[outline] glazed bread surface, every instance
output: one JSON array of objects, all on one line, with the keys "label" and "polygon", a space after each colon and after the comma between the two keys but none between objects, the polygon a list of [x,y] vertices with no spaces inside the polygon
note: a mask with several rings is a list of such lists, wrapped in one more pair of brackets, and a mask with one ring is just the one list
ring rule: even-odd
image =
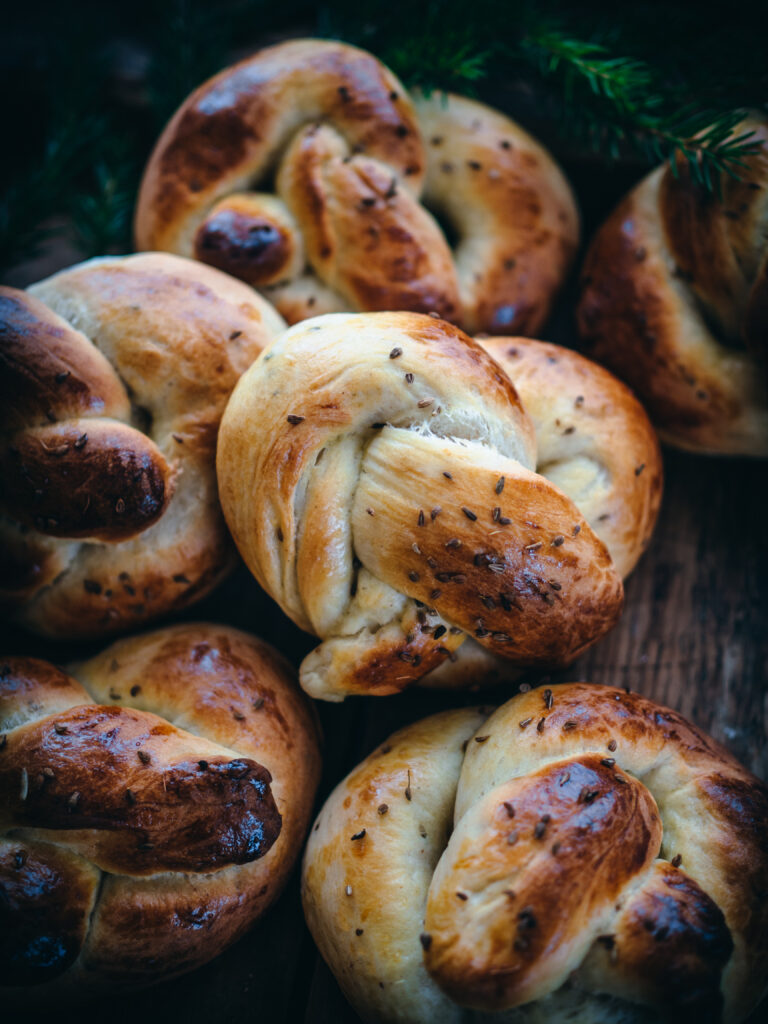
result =
[{"label": "glazed bread surface", "polygon": [[204,964],[241,935],[277,897],[297,856],[306,830],[319,773],[318,736],[314,717],[284,660],[264,642],[226,626],[191,623],[120,641],[90,660],[71,666],[69,674],[37,659],[11,658],[4,663],[0,683],[0,892],[0,948],[3,952],[0,985],[5,1005],[50,1005],[162,980]]},{"label": "glazed bread surface", "polygon": [[0,601],[28,627],[53,636],[87,636],[125,630],[168,611],[182,608],[207,594],[233,565],[233,552],[218,505],[214,460],[219,420],[235,381],[283,325],[279,315],[253,290],[214,269],[169,254],[143,254],[127,257],[97,259],[68,269],[24,291],[0,288],[2,419],[0,423],[0,469],[5,484],[0,502]]},{"label": "glazed bread surface", "polygon": [[[621,576],[627,578],[648,545],[659,514],[663,485],[663,466],[658,441],[646,413],[629,389],[607,370],[575,352],[557,345],[526,338],[486,338],[478,339],[509,376],[534,427],[536,442],[536,471],[556,484],[577,506],[596,535],[604,542]],[[520,676],[506,660],[482,648],[476,640],[466,639],[452,660],[448,660],[419,681],[420,686],[451,689],[466,688],[477,689]]]},{"label": "glazed bread surface", "polygon": [[404,728],[379,747],[334,790],[318,816],[303,861],[303,902],[310,931],[350,1002],[366,1022],[416,1024],[497,1021],[512,1024],[651,1024],[658,1021],[739,1022],[757,1005],[768,979],[768,792],[730,754],[677,713],[631,692],[576,682],[519,694],[492,714],[482,708],[446,712]]}]

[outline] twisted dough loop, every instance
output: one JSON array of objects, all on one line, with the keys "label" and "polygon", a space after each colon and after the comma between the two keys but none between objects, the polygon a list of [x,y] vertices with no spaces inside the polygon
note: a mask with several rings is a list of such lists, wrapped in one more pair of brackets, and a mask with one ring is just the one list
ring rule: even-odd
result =
[{"label": "twisted dough loop", "polygon": [[[571,190],[549,154],[512,121],[482,105],[459,97],[409,98],[399,81],[374,56],[356,48],[330,41],[295,40],[266,49],[224,71],[196,90],[174,116],[155,147],[142,181],[135,226],[138,247],[172,251],[206,261],[264,290],[290,323],[321,313],[350,309],[435,311],[470,330],[532,333],[541,326],[572,259],[578,240],[578,218]],[[428,208],[443,214],[459,237],[454,253]]]},{"label": "twisted dough loop", "polygon": [[[310,930],[349,999],[366,1021],[413,1023],[440,1020],[448,1023],[478,1019],[459,1007],[482,1011],[481,1019],[532,1021],[740,1021],[756,1006],[766,983],[768,936],[768,791],[726,751],[679,715],[637,695],[609,687],[567,684],[516,696],[491,715],[479,708],[445,713],[400,730],[356,769],[330,795],[309,838],[303,870],[303,899]],[[516,1016],[500,1013],[523,1006]]]},{"label": "twisted dough loop", "polygon": [[[663,468],[658,442],[645,411],[626,386],[606,370],[569,349],[526,338],[484,338],[480,343],[509,375],[534,426],[536,441],[536,471],[551,481],[575,503],[598,538],[606,545],[616,568],[624,579],[631,573],[651,538],[661,503]],[[420,681],[420,685],[442,688],[475,688],[515,677],[507,662],[468,640],[458,649],[456,661],[445,662]]]},{"label": "twisted dough loop", "polygon": [[278,315],[252,290],[212,269],[171,255],[145,255],[87,262],[33,286],[30,293],[0,289],[0,306],[4,343],[0,356],[4,412],[0,441],[0,467],[5,483],[0,541],[4,565],[3,599],[32,628],[55,635],[88,635],[123,629],[173,608],[181,608],[207,593],[231,566],[232,555],[218,508],[213,461],[218,419],[236,379],[283,324]]},{"label": "twisted dough loop", "polygon": [[450,324],[414,313],[328,315],[290,328],[239,381],[222,420],[217,459],[221,504],[236,543],[255,577],[296,622],[325,641],[303,663],[300,681],[313,695],[336,700],[355,692],[386,694],[402,689],[448,658],[468,633],[486,647],[521,665],[565,664],[612,626],[621,610],[622,584],[609,555],[574,504],[549,481],[531,471],[536,461],[533,429],[508,378],[483,349]]},{"label": "twisted dough loop", "polygon": [[626,380],[643,399],[663,438],[682,448],[726,454],[768,455],[768,398],[765,339],[768,335],[768,247],[765,240],[768,221],[768,121],[750,118],[735,129],[735,134],[751,130],[761,147],[735,179],[722,174],[720,200],[694,185],[686,168],[659,167],[628,195],[599,231],[589,251],[583,270],[584,289],[578,313],[580,330],[592,354]]},{"label": "twisted dough loop", "polygon": [[319,770],[316,727],[288,667],[268,645],[228,627],[186,624],[115,644],[99,655],[73,668],[73,676],[34,659],[9,659],[0,678],[0,887],[7,897],[0,906],[0,985],[5,997],[52,1002],[62,995],[82,996],[89,990],[151,981],[187,971],[211,959],[250,925],[279,893],[303,839]]}]

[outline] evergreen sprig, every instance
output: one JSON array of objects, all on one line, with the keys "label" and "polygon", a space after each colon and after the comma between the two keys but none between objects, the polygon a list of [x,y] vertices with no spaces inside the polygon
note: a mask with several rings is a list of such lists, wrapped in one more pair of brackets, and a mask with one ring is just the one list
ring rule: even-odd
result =
[{"label": "evergreen sprig", "polygon": [[[681,108],[678,99],[671,94],[659,72],[644,61],[632,57],[608,56],[608,49],[600,43],[572,38],[562,30],[546,28],[526,33],[521,44],[521,52],[538,67],[544,77],[560,77],[563,102],[571,132],[586,125],[586,134],[596,149],[601,149],[616,159],[625,143],[632,145],[649,161],[670,161],[676,173],[681,160],[687,164],[694,181],[706,190],[718,192],[722,173],[738,178],[748,158],[760,149],[753,132],[736,130],[747,113],[743,109],[719,111],[703,110],[692,104]],[[585,103],[585,90],[598,100],[598,107]]]}]

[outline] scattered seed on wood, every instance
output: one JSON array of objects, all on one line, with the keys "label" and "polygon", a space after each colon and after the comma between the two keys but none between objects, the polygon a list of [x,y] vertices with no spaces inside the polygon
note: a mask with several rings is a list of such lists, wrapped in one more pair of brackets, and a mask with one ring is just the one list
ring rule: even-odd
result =
[{"label": "scattered seed on wood", "polygon": [[544,729],[546,719],[543,717],[538,721],[537,726],[537,732],[541,733]]},{"label": "scattered seed on wood", "polygon": [[383,803],[378,806],[377,810],[379,815],[385,815],[388,811],[388,805],[385,803]]},{"label": "scattered seed on wood", "polygon": [[573,720],[567,720],[563,725],[563,731],[571,731],[577,727],[577,722]]},{"label": "scattered seed on wood", "polygon": [[426,952],[430,949],[432,942],[432,936],[428,933],[421,933],[420,937],[420,941],[423,948]]},{"label": "scattered seed on wood", "polygon": [[644,463],[636,467],[634,471],[636,477],[640,475],[643,471],[645,467]]},{"label": "scattered seed on wood", "polygon": [[475,742],[479,744],[481,744],[487,741],[490,737],[489,733],[488,735],[484,735],[479,737],[475,737]]},{"label": "scattered seed on wood", "polygon": [[675,868],[679,867],[682,862],[682,855],[678,854],[672,858],[670,863]]},{"label": "scattered seed on wood", "polygon": [[543,542],[537,541],[538,542],[533,542],[525,546],[523,550],[526,552],[534,552],[538,550],[543,546]]},{"label": "scattered seed on wood", "polygon": [[423,398],[425,399],[420,399],[417,403],[418,408],[425,408],[429,406],[434,402],[434,398]]},{"label": "scattered seed on wood", "polygon": [[519,832],[516,830],[512,830],[507,836],[506,841],[508,845],[514,845],[518,841],[519,837]]},{"label": "scattered seed on wood", "polygon": [[615,739],[611,739],[607,745],[608,750],[612,751],[613,753],[617,748],[617,742]]},{"label": "scattered seed on wood", "polygon": [[565,539],[563,535],[558,535],[551,541],[552,545],[558,547],[563,544]]},{"label": "scattered seed on wood", "polygon": [[462,511],[467,518],[472,521],[477,521],[477,515],[471,510],[466,507],[462,507]]},{"label": "scattered seed on wood", "polygon": [[468,895],[465,893],[461,891],[457,891],[456,893],[456,897],[461,900],[464,901],[468,900]]},{"label": "scattered seed on wood", "polygon": [[616,763],[614,758],[603,758],[600,763],[604,766],[609,767],[613,767]]},{"label": "scattered seed on wood", "polygon": [[143,750],[139,750],[137,753],[138,758],[142,764],[149,764],[151,760],[151,755],[147,752]]},{"label": "scattered seed on wood", "polygon": [[515,816],[515,810],[514,806],[511,801],[504,801],[503,805],[506,810],[509,817],[512,818]]},{"label": "scattered seed on wood", "polygon": [[407,785],[405,790],[405,794],[406,800],[410,801],[412,800],[411,779],[411,774],[409,769],[407,775]]},{"label": "scattered seed on wood", "polygon": [[420,510],[417,519],[417,523],[419,527],[423,527],[425,524],[425,518],[423,510]]},{"label": "scattered seed on wood", "polygon": [[501,475],[497,481],[495,487],[495,494],[501,494],[504,488],[505,484],[505,476]]},{"label": "scattered seed on wood", "polygon": [[430,513],[430,517],[433,522],[442,512],[442,508],[438,506],[432,509]]},{"label": "scattered seed on wood", "polygon": [[292,425],[297,425],[304,421],[305,417],[295,414],[289,414],[286,418],[288,423]]},{"label": "scattered seed on wood", "polygon": [[347,884],[345,888],[345,893],[347,897],[351,896],[353,891],[351,885]]},{"label": "scattered seed on wood", "polygon": [[407,372],[405,375],[405,380],[407,384],[412,384],[414,380],[414,374],[411,372]]},{"label": "scattered seed on wood", "polygon": [[402,355],[403,350],[399,347],[395,347],[390,351],[389,356],[391,360],[395,359]]},{"label": "scattered seed on wood", "polygon": [[366,834],[366,830],[364,827],[362,830],[355,834],[351,836],[351,841],[356,841],[360,840],[364,838]]}]

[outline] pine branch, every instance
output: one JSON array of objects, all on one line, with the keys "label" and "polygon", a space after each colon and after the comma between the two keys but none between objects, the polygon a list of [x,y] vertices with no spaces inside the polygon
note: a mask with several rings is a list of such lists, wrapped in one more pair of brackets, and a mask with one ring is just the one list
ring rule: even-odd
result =
[{"label": "pine branch", "polygon": [[[595,148],[606,147],[610,156],[617,158],[623,143],[629,143],[648,160],[670,161],[676,174],[680,161],[687,163],[693,180],[708,190],[719,192],[722,173],[737,178],[746,165],[746,160],[762,148],[750,132],[734,133],[746,114],[745,110],[703,111],[694,104],[682,108],[668,90],[657,71],[645,62],[629,57],[606,57],[607,49],[599,43],[571,38],[563,31],[548,27],[529,31],[521,42],[520,52],[537,66],[544,77],[559,78],[571,131],[578,130],[580,122],[587,124],[587,135]],[[585,92],[591,93],[598,105],[594,108],[584,104]]]}]

